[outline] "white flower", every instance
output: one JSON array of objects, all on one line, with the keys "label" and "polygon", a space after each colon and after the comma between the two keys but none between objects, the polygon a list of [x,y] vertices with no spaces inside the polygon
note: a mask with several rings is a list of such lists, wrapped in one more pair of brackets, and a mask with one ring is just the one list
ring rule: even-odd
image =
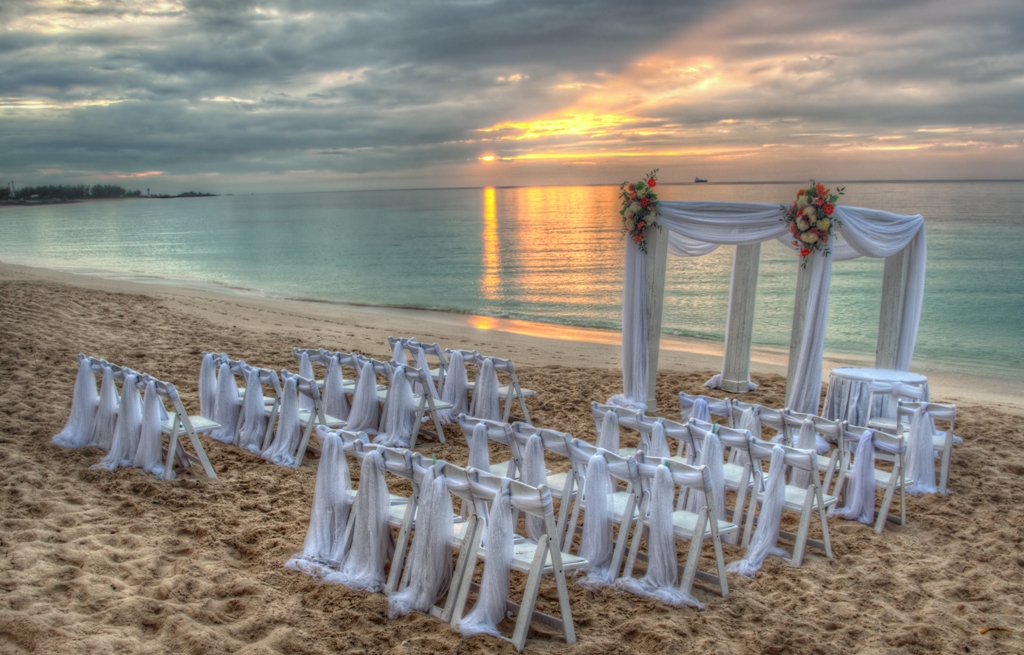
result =
[{"label": "white flower", "polygon": [[811,206],[808,206],[803,209],[803,214],[809,219],[807,220],[816,221],[817,217],[817,212],[815,207]]},{"label": "white flower", "polygon": [[803,208],[807,206],[808,205],[808,201],[805,195],[800,195],[797,201],[797,203],[798,207]]},{"label": "white flower", "polygon": [[627,207],[627,211],[631,213],[635,214],[641,211],[641,207],[639,202],[634,201]]},{"label": "white flower", "polygon": [[805,218],[801,216],[796,222],[798,227],[801,231],[809,229],[809,223]]},{"label": "white flower", "polygon": [[817,234],[809,232],[804,232],[800,237],[802,241],[809,244],[817,242],[818,238]]},{"label": "white flower", "polygon": [[831,227],[831,222],[828,218],[824,218],[817,222],[817,227],[821,230],[827,231]]}]

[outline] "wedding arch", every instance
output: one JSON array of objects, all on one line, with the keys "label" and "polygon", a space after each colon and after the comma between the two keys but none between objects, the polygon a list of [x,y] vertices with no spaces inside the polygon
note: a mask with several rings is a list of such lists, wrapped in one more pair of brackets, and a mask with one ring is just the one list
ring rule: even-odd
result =
[{"label": "wedding arch", "polygon": [[[659,229],[647,230],[646,253],[627,238],[623,298],[623,394],[613,397],[613,402],[653,409],[658,359],[667,254],[684,257],[704,256],[722,245],[736,245],[731,281],[722,373],[708,382],[733,393],[749,390],[750,354],[760,243],[774,239],[793,247],[784,209],[777,204],[722,202],[660,202],[657,208]],[[830,289],[832,260],[846,260],[863,256],[885,258],[876,360],[876,367],[909,370],[921,314],[927,252],[924,222],[922,215],[903,215],[858,207],[836,206],[834,215],[839,219],[830,251],[812,251],[798,272],[787,382],[786,405],[795,411],[817,413],[820,398],[823,350]]]}]

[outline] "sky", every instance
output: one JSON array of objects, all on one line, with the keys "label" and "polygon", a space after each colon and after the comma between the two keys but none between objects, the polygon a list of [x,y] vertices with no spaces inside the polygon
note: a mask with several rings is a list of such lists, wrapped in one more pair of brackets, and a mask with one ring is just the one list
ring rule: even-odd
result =
[{"label": "sky", "polygon": [[219,193],[509,185],[618,183],[659,167],[662,182],[688,182],[697,176],[717,181],[976,179],[1024,179],[1024,0],[687,0],[632,2],[557,0],[456,1],[332,0],[2,0],[0,15],[0,179],[22,185],[101,182],[164,193],[198,190]]}]

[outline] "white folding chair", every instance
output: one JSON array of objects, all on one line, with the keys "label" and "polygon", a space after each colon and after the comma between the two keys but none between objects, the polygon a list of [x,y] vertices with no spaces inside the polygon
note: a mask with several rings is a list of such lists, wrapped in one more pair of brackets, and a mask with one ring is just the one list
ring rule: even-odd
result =
[{"label": "white folding chair", "polygon": [[719,399],[703,395],[694,396],[683,392],[679,392],[678,397],[680,408],[681,417],[684,422],[690,418],[694,404],[698,398],[703,398],[707,404],[711,416],[726,419],[728,427],[733,427],[732,404],[730,399]]},{"label": "white folding chair", "polygon": [[[595,423],[595,431],[600,434],[605,415],[609,411],[615,412],[620,430],[626,428],[638,432],[639,436],[638,444],[639,449],[645,449],[644,445],[650,431],[645,431],[648,424],[642,409],[634,409],[599,403],[592,400],[591,405],[592,417]],[[624,457],[632,456],[638,448],[624,447],[619,449],[619,454]]]},{"label": "white folding chair", "polygon": [[[647,559],[639,550],[641,536],[648,531],[650,524],[650,512],[651,492],[657,467],[666,465],[672,473],[673,480],[682,495],[699,491],[704,493],[705,503],[696,513],[678,509],[672,515],[673,532],[677,539],[691,542],[684,567],[677,565],[681,577],[679,587],[690,595],[695,579],[714,585],[722,597],[729,595],[722,546],[723,537],[735,541],[740,531],[738,526],[728,521],[715,519],[717,503],[725,501],[715,497],[710,474],[706,466],[695,467],[667,458],[648,457],[644,452],[637,455],[638,470],[644,487],[641,513],[644,523],[640,529],[635,530],[622,577],[631,577],[637,559]],[[711,540],[716,564],[716,574],[698,570],[702,546],[705,540]]]},{"label": "white folding chair", "polygon": [[[441,443],[445,443],[445,437],[438,411],[453,409],[451,404],[433,396],[429,391],[428,386],[432,384],[428,371],[407,365],[406,370],[407,378],[411,384],[418,382],[423,393],[414,394],[414,401],[417,406],[415,424],[417,432],[411,436],[410,449],[415,448],[418,434],[422,433],[434,438]],[[426,414],[434,423],[435,433],[423,428],[423,419]]]},{"label": "white folding chair", "polygon": [[[512,637],[508,639],[519,652],[523,649],[531,622],[536,622],[562,632],[567,644],[575,643],[575,635],[565,573],[585,567],[587,560],[565,552],[559,548],[550,492],[545,486],[533,487],[515,480],[509,480],[512,510],[544,520],[545,534],[537,541],[518,537],[513,548],[511,570],[528,574],[520,604],[507,600],[508,611],[517,615]],[[455,625],[461,622],[468,592],[479,591],[479,585],[471,583],[476,561],[487,560],[487,549],[481,545],[482,530],[478,530],[473,540],[472,557],[465,570],[465,579],[460,587],[452,618]],[[492,503],[499,492],[502,478],[470,469],[470,490],[480,505]],[[541,579],[546,576],[553,576],[556,586],[560,614],[556,616],[539,611],[536,607]]]},{"label": "white folding chair", "polygon": [[[870,385],[870,392],[868,401],[866,427],[881,430],[894,434],[898,431],[897,421],[898,417],[890,418],[885,415],[895,416],[898,405],[902,402],[927,401],[926,387],[897,382],[873,381]],[[876,400],[880,407],[876,410]]]},{"label": "white folding chair", "polygon": [[546,482],[553,499],[560,501],[556,523],[560,540],[564,533],[570,510],[577,494],[577,485],[567,444],[574,438],[570,434],[549,429],[539,428],[526,423],[517,421],[511,425],[513,439],[517,443],[519,452],[524,453],[529,438],[537,433],[541,438],[547,465],[550,454],[563,460],[566,471],[552,471],[546,467]]},{"label": "white folding chair", "polygon": [[299,409],[299,419],[303,432],[295,456],[294,468],[299,468],[302,464],[307,449],[315,455],[319,455],[319,449],[309,445],[310,438],[316,425],[323,425],[332,429],[337,429],[345,426],[345,421],[328,415],[324,412],[318,386],[313,378],[304,378],[293,374],[286,370],[282,370],[281,376],[285,380],[291,377],[295,377],[299,394],[310,399],[313,406],[312,410]]},{"label": "white folding chair", "polygon": [[[503,375],[509,378],[507,384],[499,387],[499,395],[504,397],[503,421],[509,422],[512,403],[517,400],[523,414],[523,418],[526,423],[530,423],[531,419],[524,398],[536,395],[536,391],[522,388],[517,377],[513,362],[509,359],[490,357],[494,365],[495,371],[499,378],[499,386]],[[474,388],[474,384],[470,382],[470,389]]]},{"label": "white folding chair", "polygon": [[[169,417],[161,421],[161,431],[169,437],[164,470],[164,479],[170,479],[174,476],[173,465],[176,460],[182,468],[190,468],[192,463],[200,464],[208,478],[217,478],[197,434],[206,433],[219,428],[219,424],[197,415],[191,417],[183,406],[179,395],[173,384],[165,382],[151,376],[144,375],[140,377],[140,382],[154,381],[156,391],[162,400],[170,400],[173,409]],[[180,436],[187,436],[193,448],[194,453],[188,453],[183,447]]]},{"label": "white folding chair", "polygon": [[[839,466],[845,454],[842,422],[811,414],[795,412],[787,408],[782,411],[783,431],[786,436],[786,440],[783,445],[798,447],[797,439],[804,421],[809,419],[813,423],[816,434],[821,436],[830,446],[829,454],[816,454],[818,466],[823,475],[823,492],[829,493]],[[832,495],[838,495],[835,491],[831,491]]]},{"label": "white folding chair", "polygon": [[914,412],[918,407],[923,407],[932,419],[947,422],[949,428],[944,431],[936,430],[932,438],[933,442],[934,456],[940,460],[940,474],[938,488],[943,493],[948,493],[948,487],[952,449],[954,444],[962,442],[962,438],[956,436],[954,432],[957,410],[956,405],[930,402],[918,402],[899,402],[897,410],[897,419],[902,430],[907,429]]},{"label": "white folding chair", "polygon": [[[677,462],[697,466],[706,436],[712,432],[716,434],[724,451],[728,451],[727,460],[723,464],[724,489],[735,493],[733,508],[729,508],[725,497],[717,501],[725,504],[726,515],[735,525],[742,525],[748,496],[753,494],[756,477],[753,473],[753,466],[749,451],[750,431],[730,428],[716,424],[706,423],[693,419],[685,424],[686,430],[680,436],[688,441],[685,456],[670,458]],[[681,488],[676,509],[683,509],[690,492]],[[738,539],[738,534],[729,533],[726,537],[726,542],[733,543]]]},{"label": "white folding chair", "polygon": [[[906,513],[905,490],[914,481],[905,477],[904,458],[906,450],[905,438],[875,430],[872,436],[876,465],[873,469],[873,477],[874,487],[883,490],[883,498],[874,523],[875,532],[882,534],[887,521],[892,521],[906,526]],[[833,495],[845,497],[849,492],[848,485],[853,468],[853,456],[856,452],[862,436],[867,429],[862,427],[845,427],[843,437],[845,442],[843,460],[839,468]],[[898,519],[889,515],[892,502],[897,491],[899,493],[900,515]],[[884,455],[893,460],[892,470],[878,469],[877,462],[882,459],[878,455]]]},{"label": "white folding chair", "polygon": [[[794,542],[792,557],[784,558],[787,563],[800,567],[808,544],[824,551],[827,557],[833,558],[825,511],[839,502],[836,497],[823,493],[815,453],[780,445],[786,453],[782,464],[789,469],[798,469],[808,473],[809,483],[806,488],[786,484],[784,509],[801,515],[797,534],[779,529],[779,538]],[[750,437],[749,442],[749,452],[752,459],[755,482],[755,491],[751,498],[741,545],[745,547],[750,543],[756,510],[764,500],[765,484],[762,463],[765,459],[770,459],[773,445]],[[822,540],[811,539],[808,535],[811,518],[814,513],[818,515],[822,532]]]},{"label": "white folding chair", "polygon": [[616,574],[621,566],[628,532],[639,516],[642,488],[634,460],[599,448],[580,439],[570,439],[568,449],[575,474],[574,478],[577,487],[565,538],[561,541],[569,550],[573,533],[578,532],[582,533],[582,527],[579,523],[580,510],[586,511],[586,473],[591,458],[597,454],[605,459],[609,474],[615,484],[612,494],[612,514],[614,522],[618,528],[612,563],[613,567],[612,573]]}]

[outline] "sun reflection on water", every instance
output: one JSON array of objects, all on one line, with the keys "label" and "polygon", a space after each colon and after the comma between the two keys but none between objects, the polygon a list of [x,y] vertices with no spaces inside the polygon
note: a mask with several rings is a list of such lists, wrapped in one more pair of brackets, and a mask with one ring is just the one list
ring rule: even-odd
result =
[{"label": "sun reflection on water", "polygon": [[501,276],[500,241],[499,237],[495,191],[493,187],[484,188],[483,217],[483,246],[482,257],[483,267],[480,284],[482,298],[489,300],[498,300]]}]

